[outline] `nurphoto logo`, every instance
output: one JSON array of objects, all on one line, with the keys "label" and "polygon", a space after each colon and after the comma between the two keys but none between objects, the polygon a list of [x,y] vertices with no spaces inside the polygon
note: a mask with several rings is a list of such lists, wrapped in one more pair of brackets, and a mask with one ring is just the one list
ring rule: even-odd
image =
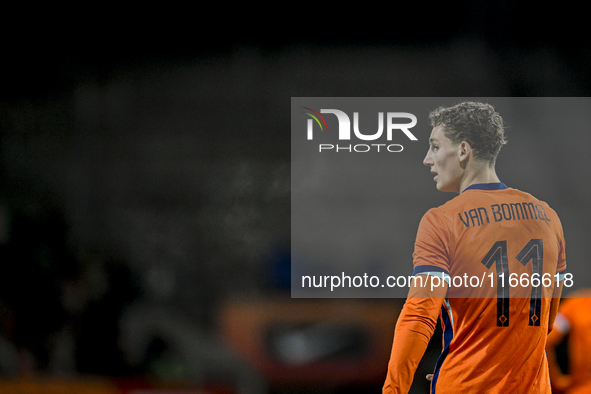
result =
[{"label": "nurphoto logo", "polygon": [[[384,112],[377,112],[378,122],[378,130],[373,133],[361,133],[359,125],[359,112],[353,112],[353,130],[354,138],[362,141],[375,141],[381,138],[384,133],[384,123],[386,123],[386,139],[387,143],[336,144],[320,143],[318,152],[324,152],[328,151],[337,152],[353,152],[362,153],[371,151],[382,152],[401,152],[403,148],[402,144],[390,143],[398,132],[402,132],[410,141],[418,141],[409,129],[415,126],[417,122],[416,116],[410,113],[402,112],[387,112],[384,117]],[[330,132],[325,117],[321,114],[330,114],[335,115],[338,122],[338,141],[351,141],[352,137],[351,132],[351,121],[349,116],[343,111],[336,109],[321,109],[318,111],[308,107],[301,107],[308,111],[302,112],[310,117],[307,120],[307,140],[314,140],[314,129],[318,129],[322,132]],[[406,119],[411,121],[406,123],[400,123],[400,119]]]}]

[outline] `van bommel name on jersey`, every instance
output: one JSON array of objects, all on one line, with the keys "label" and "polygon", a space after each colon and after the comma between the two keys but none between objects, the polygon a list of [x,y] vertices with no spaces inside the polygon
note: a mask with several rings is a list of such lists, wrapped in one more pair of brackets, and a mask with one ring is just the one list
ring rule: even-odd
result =
[{"label": "van bommel name on jersey", "polygon": [[[361,132],[359,125],[359,112],[353,112],[353,138],[363,141],[375,141],[382,137],[385,128],[387,141],[392,141],[396,134],[402,135],[403,133],[410,141],[417,141],[417,138],[408,130],[416,125],[417,119],[413,114],[405,112],[387,112],[384,117],[384,112],[377,112],[378,122],[378,128],[376,132],[367,134]],[[338,122],[338,141],[351,141],[352,137],[351,128],[351,121],[348,115],[343,111],[336,109],[320,109],[320,112],[308,107],[302,107],[308,111],[302,113],[311,117],[307,120],[307,140],[314,140],[314,127],[323,132],[329,131],[325,117],[321,114],[330,114],[335,115]],[[328,151],[337,152],[361,153],[370,152],[385,152],[396,153],[404,151],[403,145],[396,143],[365,143],[351,144],[319,143],[318,148],[319,153]],[[405,119],[411,122],[403,123],[399,122]]]},{"label": "van bommel name on jersey", "polygon": [[534,219],[547,221],[551,220],[546,216],[543,205],[528,202],[523,202],[519,203],[512,203],[494,204],[490,206],[490,210],[484,207],[480,207],[469,210],[462,213],[458,213],[459,218],[466,227],[470,227],[481,226],[485,224],[491,223],[491,218],[495,222],[514,220],[523,220]]}]

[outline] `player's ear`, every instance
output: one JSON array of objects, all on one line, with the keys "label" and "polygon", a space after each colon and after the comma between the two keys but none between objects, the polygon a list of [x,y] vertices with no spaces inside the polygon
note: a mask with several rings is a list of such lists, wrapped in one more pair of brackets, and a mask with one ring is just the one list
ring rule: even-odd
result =
[{"label": "player's ear", "polygon": [[458,147],[459,151],[459,158],[461,162],[465,162],[470,156],[472,153],[472,149],[470,145],[467,141],[462,141],[459,145]]}]

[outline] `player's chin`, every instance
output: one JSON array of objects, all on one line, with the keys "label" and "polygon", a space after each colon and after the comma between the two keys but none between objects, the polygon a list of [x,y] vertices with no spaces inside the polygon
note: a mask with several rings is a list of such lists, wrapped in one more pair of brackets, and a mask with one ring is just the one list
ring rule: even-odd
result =
[{"label": "player's chin", "polygon": [[454,192],[455,190],[452,185],[446,184],[439,182],[437,182],[436,186],[439,191],[444,192]]}]

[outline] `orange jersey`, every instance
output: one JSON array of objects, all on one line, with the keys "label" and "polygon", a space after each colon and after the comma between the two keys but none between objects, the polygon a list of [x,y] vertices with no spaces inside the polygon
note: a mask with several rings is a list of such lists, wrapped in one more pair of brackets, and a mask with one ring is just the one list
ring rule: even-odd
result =
[{"label": "orange jersey", "polygon": [[[562,301],[554,326],[554,330],[549,335],[547,344],[552,382],[558,388],[562,389],[566,393],[591,393],[591,289],[584,289],[575,292],[567,298]],[[563,375],[559,368],[554,353],[554,347],[566,336],[568,336],[568,346],[569,366],[567,375]]]},{"label": "orange jersey", "polygon": [[[419,225],[413,257],[414,274],[441,273],[449,285],[446,298],[442,301],[440,317],[443,329],[443,350],[435,367],[431,388],[431,394],[456,393],[551,393],[545,345],[551,317],[550,310],[554,291],[566,270],[564,236],[559,218],[547,204],[526,193],[507,187],[501,183],[472,185],[446,204],[428,211]],[[392,359],[406,357],[393,351]],[[390,380],[397,378],[388,376],[387,385],[395,386]],[[413,316],[413,312],[407,310],[403,316]]]}]

